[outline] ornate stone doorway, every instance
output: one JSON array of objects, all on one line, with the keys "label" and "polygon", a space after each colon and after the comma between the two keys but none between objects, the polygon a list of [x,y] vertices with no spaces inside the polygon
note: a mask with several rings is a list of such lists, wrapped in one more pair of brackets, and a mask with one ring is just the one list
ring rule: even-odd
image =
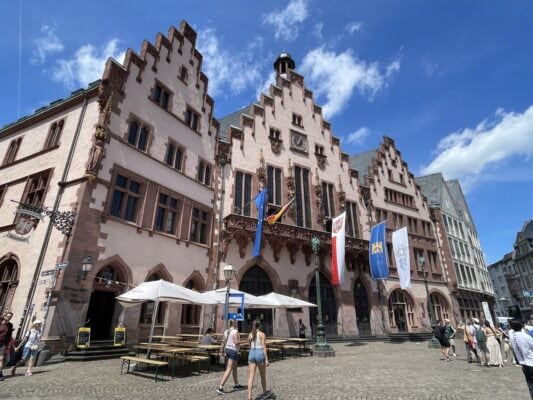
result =
[{"label": "ornate stone doorway", "polygon": [[366,288],[362,283],[360,279],[357,279],[354,288],[354,299],[357,327],[359,332],[359,336],[371,336],[370,311],[369,303]]},{"label": "ornate stone doorway", "polygon": [[[269,293],[273,291],[272,283],[266,272],[259,265],[253,265],[244,275],[240,282],[239,290],[258,296]],[[260,320],[267,336],[272,336],[273,332],[273,328],[272,309],[253,309],[245,309],[245,320],[241,323],[239,328],[241,332],[251,332],[252,323],[256,320]]]}]

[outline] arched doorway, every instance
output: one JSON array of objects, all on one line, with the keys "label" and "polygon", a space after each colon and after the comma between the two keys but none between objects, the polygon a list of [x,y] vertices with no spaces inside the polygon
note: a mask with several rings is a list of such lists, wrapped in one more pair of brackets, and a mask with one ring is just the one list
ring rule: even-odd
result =
[{"label": "arched doorway", "polygon": [[437,293],[432,293],[430,296],[432,301],[433,311],[435,319],[435,322],[440,321],[444,321],[444,319],[449,319],[449,315],[450,315],[447,301],[444,298],[441,294]]},{"label": "arched doorway", "polygon": [[[151,324],[154,315],[155,303],[154,301],[149,301],[142,303],[141,308],[139,323],[142,324]],[[157,314],[155,318],[155,325],[162,325],[164,324],[167,302],[160,302],[158,307]],[[146,280],[147,282],[156,281],[163,279],[156,273],[151,273]]]},{"label": "arched doorway", "polygon": [[9,258],[0,263],[0,315],[3,315],[5,312],[10,311],[11,305],[16,289],[18,285],[18,266],[16,260]]},{"label": "arched doorway", "polygon": [[389,298],[389,313],[390,327],[397,330],[399,332],[408,332],[410,327],[414,325],[414,314],[412,301],[401,289],[396,289],[391,294]]},{"label": "arched doorway", "polygon": [[[181,332],[191,334],[198,333],[200,328],[200,324],[201,312],[202,306],[194,304],[182,304],[181,325]],[[185,285],[186,288],[197,291],[202,291],[204,286],[193,278],[188,280]]]},{"label": "arched doorway", "polygon": [[[266,272],[259,265],[253,265],[244,275],[240,282],[239,290],[258,296],[273,292],[273,287],[271,281]],[[245,309],[245,318],[239,329],[243,332],[247,332],[251,331],[252,324],[254,320],[260,320],[267,336],[272,336],[273,332],[272,311],[271,309]]]},{"label": "arched doorway", "polygon": [[354,288],[354,293],[353,291],[357,326],[360,336],[371,336],[370,314],[370,310],[368,298],[366,288],[362,283],[360,279],[357,279]]},{"label": "arched doorway", "polygon": [[94,279],[92,292],[87,313],[86,326],[91,327],[91,341],[112,339],[113,329],[118,324],[118,314],[115,306],[116,304],[115,297],[123,292],[124,278],[120,272],[113,266],[110,265],[102,267]]},{"label": "arched doorway", "polygon": [[[338,335],[337,326],[337,311],[336,302],[331,284],[324,274],[320,273],[321,300],[323,324],[326,334],[336,336]],[[309,309],[310,317],[310,322],[313,336],[316,336],[316,329],[318,314],[317,308],[313,307]],[[314,276],[309,287],[309,301],[317,305],[316,286],[316,279]]]}]

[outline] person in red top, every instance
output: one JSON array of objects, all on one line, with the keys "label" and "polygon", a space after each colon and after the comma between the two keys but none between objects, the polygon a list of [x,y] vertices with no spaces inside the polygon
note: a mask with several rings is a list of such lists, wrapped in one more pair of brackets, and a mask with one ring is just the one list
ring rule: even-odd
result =
[{"label": "person in red top", "polygon": [[11,312],[7,312],[0,320],[0,381],[4,381],[4,377],[2,373],[2,370],[4,366],[4,357],[6,353],[7,348],[10,343],[12,337],[13,327],[12,323],[10,321],[13,315]]}]

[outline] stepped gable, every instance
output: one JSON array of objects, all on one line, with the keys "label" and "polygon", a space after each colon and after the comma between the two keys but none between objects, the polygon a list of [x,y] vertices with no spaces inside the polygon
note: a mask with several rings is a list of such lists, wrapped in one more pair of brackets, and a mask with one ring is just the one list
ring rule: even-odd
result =
[{"label": "stepped gable", "polygon": [[[118,102],[125,95],[123,91],[126,80],[132,75],[140,85],[148,68],[154,73],[157,73],[163,63],[169,64],[183,62],[180,67],[186,68],[187,72],[188,85],[192,85],[201,93],[203,100],[202,113],[207,111],[209,120],[213,122],[213,126],[218,132],[218,123],[214,119],[212,114],[214,106],[214,101],[208,93],[208,78],[202,71],[203,56],[195,47],[197,34],[187,22],[182,21],[178,28],[171,26],[166,36],[161,33],[157,33],[154,44],[145,39],[142,43],[140,53],[136,53],[133,49],[129,48],[126,52],[123,66],[114,59],[108,59],[102,79],[101,99],[106,99],[109,92],[119,95]],[[181,78],[177,69],[172,80],[176,82],[162,82],[162,84],[173,88],[174,94],[179,91],[175,86]],[[120,111],[114,108],[115,113]]]}]

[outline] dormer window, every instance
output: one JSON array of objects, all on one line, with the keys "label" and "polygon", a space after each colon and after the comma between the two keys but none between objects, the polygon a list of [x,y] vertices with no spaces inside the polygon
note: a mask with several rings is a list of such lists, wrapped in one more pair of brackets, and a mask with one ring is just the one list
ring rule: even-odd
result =
[{"label": "dormer window", "polygon": [[303,128],[303,121],[302,116],[295,113],[293,113],[292,116],[292,124]]}]

